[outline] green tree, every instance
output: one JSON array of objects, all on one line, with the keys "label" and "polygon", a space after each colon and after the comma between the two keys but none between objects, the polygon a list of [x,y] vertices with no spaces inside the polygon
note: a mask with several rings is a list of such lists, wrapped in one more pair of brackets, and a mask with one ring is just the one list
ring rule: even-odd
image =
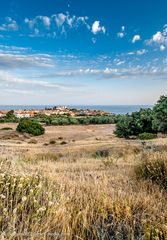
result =
[{"label": "green tree", "polygon": [[161,96],[156,105],[154,106],[153,111],[153,129],[158,132],[167,133],[167,95],[165,96]]},{"label": "green tree", "polygon": [[140,134],[141,133],[146,132],[151,133],[155,131],[152,129],[153,113],[151,109],[139,109],[141,110],[137,112],[133,112],[132,114],[127,114],[119,117],[119,118],[116,124],[116,130],[115,132],[118,137],[123,137],[127,138],[130,136],[134,135],[136,136]]},{"label": "green tree", "polygon": [[120,116],[120,117],[116,125],[116,129],[115,133],[118,137],[122,137],[127,138],[131,135],[133,135],[132,128],[131,129],[132,125],[132,117],[128,114],[124,115]]}]

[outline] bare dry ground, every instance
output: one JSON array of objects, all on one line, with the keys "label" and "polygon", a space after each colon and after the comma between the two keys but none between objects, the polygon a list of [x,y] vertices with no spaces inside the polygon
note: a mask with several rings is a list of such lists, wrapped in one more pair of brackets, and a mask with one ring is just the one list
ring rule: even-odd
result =
[{"label": "bare dry ground", "polygon": [[[0,130],[0,151],[1,155],[10,155],[10,154],[15,156],[26,152],[34,154],[35,153],[44,153],[51,152],[55,153],[60,152],[64,152],[87,151],[94,149],[109,148],[113,147],[118,148],[129,146],[129,145],[141,147],[141,141],[135,140],[127,140],[116,138],[114,134],[115,126],[111,124],[107,125],[94,125],[56,126],[45,126],[45,134],[40,136],[35,137],[25,134],[18,134],[15,130],[18,124],[12,123],[0,123],[0,129],[7,128],[11,128],[14,130]],[[159,138],[154,140],[148,141],[148,145],[153,145],[157,146],[160,145],[164,148],[167,147],[167,138]]]},{"label": "bare dry ground", "polygon": [[[4,124],[0,124],[0,129],[8,127],[12,128],[14,130],[0,130],[0,152],[3,153],[12,151],[18,154],[23,151],[36,152],[45,152],[49,151],[52,152],[65,151],[69,151],[78,150],[83,148],[87,149],[100,146],[113,144],[119,140],[115,139],[113,132],[116,126],[112,125],[105,125],[73,126],[49,126],[45,127],[45,134],[41,136],[35,137],[31,137],[27,135],[21,135],[15,132],[17,124],[11,123],[6,123]],[[36,144],[32,143],[35,138]]]}]

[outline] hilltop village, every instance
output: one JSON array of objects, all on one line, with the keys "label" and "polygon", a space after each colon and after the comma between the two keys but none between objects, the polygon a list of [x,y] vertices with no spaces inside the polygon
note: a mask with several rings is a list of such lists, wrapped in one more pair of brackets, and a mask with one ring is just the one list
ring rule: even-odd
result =
[{"label": "hilltop village", "polygon": [[[30,118],[35,116],[36,115],[43,115],[47,116],[56,115],[65,115],[73,117],[86,116],[108,116],[111,114],[101,110],[82,109],[70,108],[63,106],[59,107],[57,107],[41,109],[26,109],[22,110],[22,109],[15,110],[11,110],[9,111],[13,111],[13,114],[18,118]],[[0,110],[0,117],[5,117],[9,110],[4,110]]]}]

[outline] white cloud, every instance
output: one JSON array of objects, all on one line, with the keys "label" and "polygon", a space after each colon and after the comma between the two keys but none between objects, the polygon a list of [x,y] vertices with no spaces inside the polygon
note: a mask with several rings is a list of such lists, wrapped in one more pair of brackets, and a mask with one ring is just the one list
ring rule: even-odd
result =
[{"label": "white cloud", "polygon": [[167,30],[166,23],[163,27],[163,30],[161,31],[157,31],[151,38],[151,39],[145,41],[147,45],[154,46],[159,46],[161,51],[165,50],[165,46],[167,46]]},{"label": "white cloud", "polygon": [[167,48],[163,45],[161,45],[160,48],[161,51],[163,51]]},{"label": "white cloud", "polygon": [[[160,77],[158,76],[162,77],[166,76],[167,72],[167,68],[165,67],[161,67],[163,68],[151,66],[150,67],[146,66],[141,66],[139,65],[135,67],[113,68],[111,68],[107,67],[103,69],[96,68],[90,69],[92,68],[74,70],[72,71],[67,71],[61,72],[54,74],[51,76],[50,77],[69,77],[79,76],[92,75],[97,76],[100,78],[131,78],[129,77],[134,78],[138,76],[143,76],[154,77],[152,76]],[[117,61],[116,65],[120,66],[120,65],[124,63],[124,61]],[[47,76],[48,75],[44,76],[47,77]],[[41,77],[39,76],[38,76],[39,78]]]},{"label": "white cloud", "polygon": [[17,31],[18,30],[18,26],[17,22],[10,17],[6,17],[5,20],[6,20],[4,24],[0,25],[0,31]]},{"label": "white cloud", "polygon": [[121,26],[121,31],[117,33],[117,37],[119,38],[123,38],[125,35],[125,26]]},{"label": "white cloud", "polygon": [[[64,15],[64,13],[60,13],[54,14],[48,17],[49,16],[37,16],[31,19],[26,18],[25,17],[24,22],[28,27],[31,32],[29,35],[29,36],[34,37],[38,37],[42,36],[53,37],[57,36],[59,33],[60,35],[62,34],[66,35],[68,30],[72,29],[76,30],[77,29],[81,26],[85,26],[88,30],[90,30],[90,26],[88,23],[88,17],[86,16],[80,16],[70,15],[67,11]],[[37,28],[39,31],[40,32],[35,32],[36,30]],[[103,27],[102,30],[104,31]],[[52,26],[52,28],[49,27]]]},{"label": "white cloud", "polygon": [[43,16],[42,18],[43,22],[46,27],[50,27],[51,21],[50,23],[50,18],[46,16]]},{"label": "white cloud", "polygon": [[29,51],[31,50],[31,48],[25,47],[10,46],[6,45],[0,45],[0,52],[4,52],[7,53],[11,52],[16,53],[17,51],[17,53]]},{"label": "white cloud", "polygon": [[138,55],[138,56],[146,54],[148,51],[146,49],[142,49],[140,50],[129,52],[128,51],[127,55]]},{"label": "white cloud", "polygon": [[92,33],[94,34],[98,34],[96,33],[103,32],[101,33],[105,34],[106,30],[104,26],[100,26],[100,21],[95,21],[92,25]]},{"label": "white cloud", "polygon": [[123,31],[125,31],[125,26],[122,26],[121,29]]},{"label": "white cloud", "polygon": [[14,84],[10,86],[12,87],[18,85],[22,86],[22,87],[26,88],[26,86],[28,86],[32,88],[34,86],[40,87],[45,89],[46,88],[54,89],[65,90],[71,89],[72,88],[64,84],[60,84],[51,82],[45,81],[32,80],[19,77],[16,76],[8,72],[4,71],[0,71],[0,83],[10,84]]},{"label": "white cloud", "polygon": [[140,35],[134,35],[133,40],[132,38],[132,43],[135,43],[137,41],[141,40],[141,39]]},{"label": "white cloud", "polygon": [[11,53],[0,52],[0,69],[5,69],[10,68],[8,69],[14,68],[19,69],[34,68],[38,67],[43,68],[50,68],[54,67],[54,63],[51,56],[42,55],[36,54],[15,54],[11,52]]},{"label": "white cloud", "polygon": [[60,27],[63,25],[67,18],[67,16],[65,14],[61,13],[57,14],[56,14],[52,16],[55,20],[57,26]]},{"label": "white cloud", "polygon": [[122,32],[118,32],[117,35],[119,38],[123,38],[125,34]]},{"label": "white cloud", "polygon": [[163,34],[161,32],[157,32],[157,33],[153,35],[152,40],[154,42],[158,42],[158,43],[162,41],[163,41]]},{"label": "white cloud", "polygon": [[117,66],[121,65],[125,63],[125,61],[120,61],[116,63]]}]

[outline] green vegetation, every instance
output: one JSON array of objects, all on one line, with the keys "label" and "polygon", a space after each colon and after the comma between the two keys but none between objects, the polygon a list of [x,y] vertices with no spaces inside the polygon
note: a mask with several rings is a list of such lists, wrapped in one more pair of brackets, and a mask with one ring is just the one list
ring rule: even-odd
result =
[{"label": "green vegetation", "polygon": [[138,137],[140,140],[148,140],[155,139],[157,136],[157,134],[153,133],[149,133],[146,132],[139,134]]},{"label": "green vegetation", "polygon": [[141,164],[136,167],[136,174],[137,178],[145,179],[150,180],[155,183],[164,188],[167,189],[167,163],[166,159],[158,158],[156,160],[152,159],[150,159],[146,157],[146,161],[145,159]]},{"label": "green vegetation", "polygon": [[12,110],[10,110],[6,115],[6,116],[0,118],[0,123],[11,122],[17,122],[20,120],[14,115],[14,111]]},{"label": "green vegetation", "polygon": [[153,135],[148,136],[148,134],[141,135],[141,134],[146,133],[152,133],[154,134],[158,132],[166,133],[167,131],[167,96],[162,96],[154,107],[153,110],[149,109],[141,109],[137,112],[133,112],[132,114],[127,114],[119,117],[117,122],[116,125],[116,130],[115,132],[118,137],[130,138],[128,137],[133,136],[138,136],[139,134],[139,138],[145,137],[149,138],[155,136]]},{"label": "green vegetation", "polygon": [[154,114],[153,125],[153,129],[158,132],[167,133],[167,96],[161,96],[157,103],[154,107],[153,110]]},{"label": "green vegetation", "polygon": [[39,122],[44,123],[48,125],[75,125],[82,124],[80,125],[98,124],[112,124],[116,122],[117,121],[117,117],[116,115],[106,116],[99,116],[81,117],[77,117],[62,116],[54,115],[50,116],[42,115],[36,115],[36,116],[31,119],[33,119]]},{"label": "green vegetation", "polygon": [[136,136],[144,132],[153,132],[152,126],[153,116],[153,111],[150,109],[142,109],[138,112],[135,112],[131,114],[127,114],[120,117],[116,125],[116,130],[115,132],[118,137],[123,137],[127,138],[134,135]]},{"label": "green vegetation", "polygon": [[45,130],[40,123],[33,121],[29,119],[22,119],[18,125],[16,130],[19,132],[24,133],[28,133],[33,135],[36,136],[44,134]]},{"label": "green vegetation", "polygon": [[4,131],[12,130],[14,130],[10,127],[3,127],[5,128],[1,128],[0,130],[6,130]]}]

